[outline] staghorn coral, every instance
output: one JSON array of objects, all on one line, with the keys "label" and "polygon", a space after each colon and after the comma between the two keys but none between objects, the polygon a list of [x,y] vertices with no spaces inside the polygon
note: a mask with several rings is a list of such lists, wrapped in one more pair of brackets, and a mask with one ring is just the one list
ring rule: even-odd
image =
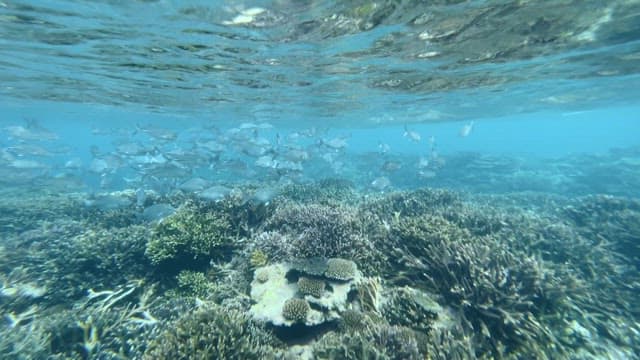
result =
[{"label": "staghorn coral", "polygon": [[426,354],[423,350],[427,345],[422,343],[424,337],[409,328],[400,326],[391,326],[382,319],[370,313],[362,313],[352,310],[348,310],[343,313],[339,328],[341,333],[328,333],[313,345],[314,358],[321,359],[350,359],[411,360],[424,359]]},{"label": "staghorn coral", "polygon": [[2,359],[11,360],[34,359],[47,359],[49,354],[50,334],[43,329],[41,322],[31,322],[31,324],[11,327],[2,327],[0,330],[0,354],[2,354]]},{"label": "staghorn coral", "polygon": [[466,231],[440,217],[434,216],[423,216],[419,218],[403,218],[392,229],[392,243],[388,245],[396,248],[400,260],[397,265],[404,277],[394,280],[401,283],[410,281],[443,297],[444,302],[458,311],[462,322],[469,329],[482,329],[473,333],[478,346],[479,354],[492,354],[498,356],[515,351],[552,351],[537,347],[553,340],[549,327],[538,320],[539,316],[559,311],[564,307],[562,297],[553,294],[567,290],[533,258],[512,252],[505,244],[490,238],[474,238]]},{"label": "staghorn coral", "polygon": [[409,328],[398,326],[382,326],[375,335],[376,341],[379,347],[383,349],[390,359],[405,360],[414,360],[423,359],[424,355],[420,354],[417,340],[414,331]]},{"label": "staghorn coral", "polygon": [[154,228],[152,235],[147,245],[146,255],[154,265],[169,261],[174,262],[192,262],[196,260],[206,264],[211,257],[219,257],[225,254],[226,249],[232,245],[232,227],[228,215],[216,208],[192,202],[185,205],[172,215],[166,218]]},{"label": "staghorn coral", "polygon": [[421,332],[426,333],[432,329],[439,316],[443,316],[444,312],[441,306],[426,294],[408,287],[403,287],[395,290],[382,308],[382,312],[385,318],[390,324],[408,327]]},{"label": "staghorn coral", "polygon": [[352,333],[338,334],[331,332],[322,337],[319,341],[314,344],[312,351],[314,359],[320,359],[325,360],[333,359],[356,360],[366,359],[371,360],[386,360],[391,359],[385,354],[380,352],[372,338],[362,336],[356,333]]},{"label": "staghorn coral", "polygon": [[[57,310],[40,319],[43,328],[50,338],[49,351],[53,358],[96,358],[115,359],[119,357],[140,358],[150,339],[156,336],[155,331],[161,324],[157,317],[163,307],[154,295],[154,286],[143,288],[141,282],[133,282],[110,290],[89,290],[86,298],[78,302],[70,309]],[[166,315],[167,309],[173,313],[184,311],[184,306],[175,302],[165,307],[163,320],[171,317]]]},{"label": "staghorn coral", "polygon": [[279,344],[272,335],[263,328],[255,324],[245,315],[237,311],[224,308],[217,306],[207,307],[188,313],[176,320],[167,329],[151,342],[144,354],[143,359],[155,360],[172,359],[252,359],[257,360],[275,358],[275,347]]},{"label": "staghorn coral", "polygon": [[114,287],[132,278],[144,277],[149,271],[149,263],[144,255],[145,247],[150,232],[143,226],[133,225],[123,228],[104,229],[82,221],[70,221],[66,219],[51,223],[42,223],[40,227],[13,239],[7,243],[6,250],[11,251],[12,256],[0,260],[0,270],[10,273],[21,272],[20,277],[28,276],[34,281],[47,289],[46,301],[49,305],[66,302],[83,296],[83,289],[90,286]]}]

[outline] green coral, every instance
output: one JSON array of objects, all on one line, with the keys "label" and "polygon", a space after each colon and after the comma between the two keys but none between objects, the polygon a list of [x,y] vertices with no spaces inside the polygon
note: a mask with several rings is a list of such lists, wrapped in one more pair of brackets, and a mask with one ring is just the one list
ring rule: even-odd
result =
[{"label": "green coral", "polygon": [[156,226],[147,245],[146,254],[153,264],[158,264],[168,261],[191,261],[195,259],[200,260],[204,263],[212,257],[223,254],[225,249],[232,244],[231,223],[227,214],[218,209],[195,203],[188,203]]},{"label": "green coral", "polygon": [[269,258],[268,257],[262,250],[258,249],[256,249],[251,253],[250,257],[249,262],[252,268],[258,268],[264,266],[268,263]]},{"label": "green coral", "polygon": [[274,352],[278,342],[267,330],[253,323],[248,316],[237,311],[215,306],[211,308],[204,308],[188,314],[178,319],[161,334],[152,341],[144,354],[143,359],[147,360],[180,359],[217,359],[224,360],[239,359],[258,360],[275,358]]},{"label": "green coral", "polygon": [[298,289],[301,294],[306,295],[310,295],[315,297],[320,298],[324,292],[325,288],[325,281],[321,279],[305,277],[300,277],[298,280]]},{"label": "green coral", "polygon": [[178,286],[182,292],[188,295],[204,298],[214,290],[214,284],[209,281],[204,273],[192,271],[184,270],[177,275]]},{"label": "green coral", "polygon": [[327,268],[325,272],[325,277],[332,279],[345,281],[353,279],[356,275],[357,269],[355,262],[349,260],[337,258],[332,258],[327,260]]},{"label": "green coral", "polygon": [[282,310],[282,314],[285,319],[296,322],[303,322],[305,321],[310,310],[310,306],[306,300],[298,298],[291,298],[285,302]]}]

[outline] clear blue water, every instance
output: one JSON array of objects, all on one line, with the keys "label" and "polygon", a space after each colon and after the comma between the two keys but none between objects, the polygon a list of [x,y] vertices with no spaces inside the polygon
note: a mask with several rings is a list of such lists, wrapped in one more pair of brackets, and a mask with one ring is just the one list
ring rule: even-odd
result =
[{"label": "clear blue water", "polygon": [[[247,314],[257,299],[248,297],[259,251],[271,264],[290,259],[293,244],[356,261],[368,282],[380,277],[397,311],[375,309],[388,323],[368,330],[382,359],[393,358],[390,341],[402,328],[423,331],[393,292],[422,291],[443,309],[437,316],[451,340],[434,353],[435,323],[428,325],[430,358],[480,358],[531,356],[557,358],[633,358],[638,356],[640,225],[640,7],[639,1],[462,1],[372,0],[184,1],[171,0],[35,1],[0,0],[0,284],[0,313],[7,320],[0,331],[0,358],[156,358],[160,352],[145,351],[152,339],[197,310],[198,301]],[[170,223],[210,217],[239,206],[247,224],[234,224],[234,242],[225,256],[179,253],[175,262],[154,264],[153,244]],[[350,336],[334,320],[297,338],[277,325],[271,330],[288,346],[273,346],[282,355],[301,342],[322,359],[326,335]],[[159,322],[137,327],[143,310],[117,322],[152,287],[157,301],[147,309]],[[350,234],[346,243],[305,244],[311,233],[323,239],[348,226],[335,219],[357,222],[358,236]],[[195,296],[184,288],[192,270],[219,290]],[[87,296],[89,289],[124,295],[107,310]],[[436,225],[458,239],[443,245],[427,231]],[[425,249],[466,253],[440,264]],[[539,287],[544,282],[566,291],[566,304]],[[505,328],[510,312],[524,330],[519,335]],[[468,266],[479,271],[447,277],[445,269]],[[535,277],[530,287],[504,280],[520,270],[522,282]],[[423,338],[404,341],[402,358],[413,358],[408,345]],[[91,327],[100,330],[99,345],[92,344]],[[326,228],[305,217],[337,222]],[[365,310],[361,299],[348,304],[350,309]],[[467,264],[454,263],[478,255]],[[460,285],[463,296],[450,290]],[[179,356],[166,349],[165,358]]]},{"label": "clear blue water", "polygon": [[[578,153],[602,153],[614,148],[638,146],[637,103],[638,93],[637,56],[640,43],[635,35],[638,10],[633,2],[602,4],[598,2],[540,4],[452,2],[428,4],[405,2],[283,2],[265,3],[143,1],[129,2],[91,2],[59,1],[42,3],[18,2],[0,3],[2,30],[0,57],[2,126],[25,126],[24,118],[32,119],[61,137],[46,146],[66,146],[73,150],[47,160],[54,167],[44,175],[53,176],[59,163],[78,158],[89,164],[93,159],[87,149],[93,145],[105,153],[111,151],[110,142],[125,142],[140,124],[177,131],[208,126],[227,131],[244,123],[266,123],[274,127],[263,132],[273,148],[276,134],[315,128],[315,139],[301,143],[281,141],[280,146],[302,146],[314,154],[302,164],[305,169],[314,167],[326,149],[310,147],[324,136],[350,136],[340,156],[377,152],[380,141],[390,146],[389,154],[423,156],[429,151],[428,138],[434,135],[440,155],[464,152],[505,156],[555,158]],[[162,143],[159,150],[193,148],[192,139],[178,139],[170,144]],[[93,128],[117,130],[119,136],[92,136],[87,131]],[[459,138],[460,128],[470,121],[476,121],[471,137]],[[406,126],[423,136],[417,144],[402,136]],[[5,148],[25,140],[5,134],[2,140]],[[131,139],[155,147],[156,139]],[[373,169],[366,179],[356,179],[364,185],[375,176]],[[314,180],[311,171],[295,181]],[[252,168],[253,157],[238,158]],[[229,151],[226,157],[236,161],[236,153]]]}]

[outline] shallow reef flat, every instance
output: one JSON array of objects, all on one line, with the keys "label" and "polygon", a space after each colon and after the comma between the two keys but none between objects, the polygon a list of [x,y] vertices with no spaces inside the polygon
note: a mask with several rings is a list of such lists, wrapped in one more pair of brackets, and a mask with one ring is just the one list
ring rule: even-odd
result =
[{"label": "shallow reef flat", "polygon": [[[620,197],[595,195],[571,198],[539,192],[477,195],[434,189],[363,194],[347,181],[330,179],[315,183],[283,186],[268,202],[247,200],[236,191],[217,201],[204,200],[185,193],[147,194],[143,204],[135,203],[135,191],[102,195],[133,199],[124,206],[97,207],[87,202],[87,194],[49,194],[5,189],[0,200],[0,311],[5,319],[0,329],[0,353],[4,359],[559,359],[635,358],[640,351],[640,274],[640,201]],[[150,217],[150,208],[163,210]]]}]

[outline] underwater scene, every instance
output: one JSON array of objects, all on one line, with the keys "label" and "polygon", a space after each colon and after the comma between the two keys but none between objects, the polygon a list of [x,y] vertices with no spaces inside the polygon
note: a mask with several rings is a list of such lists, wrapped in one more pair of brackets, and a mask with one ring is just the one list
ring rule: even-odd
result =
[{"label": "underwater scene", "polygon": [[414,0],[0,0],[0,359],[325,359],[402,360],[425,359],[640,359],[640,1]]}]

